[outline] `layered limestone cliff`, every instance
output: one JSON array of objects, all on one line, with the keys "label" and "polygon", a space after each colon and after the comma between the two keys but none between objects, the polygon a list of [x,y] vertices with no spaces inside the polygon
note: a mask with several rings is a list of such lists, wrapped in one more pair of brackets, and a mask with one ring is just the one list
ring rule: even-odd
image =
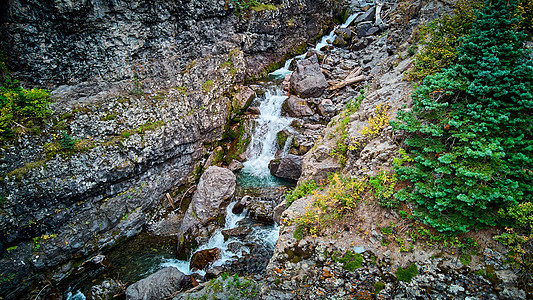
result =
[{"label": "layered limestone cliff", "polygon": [[[41,86],[51,89],[54,115],[39,135],[24,133],[2,148],[0,163],[1,182],[0,247],[4,257],[0,260],[1,285],[1,296],[8,299],[23,293],[41,272],[45,272],[40,282],[58,282],[73,269],[72,259],[83,259],[99,250],[113,246],[118,240],[136,235],[158,209],[168,204],[165,194],[184,184],[204,157],[222,138],[231,113],[240,111],[232,97],[244,79],[262,74],[267,67],[281,61],[284,57],[320,35],[332,21],[334,14],[342,12],[344,2],[323,0],[275,1],[267,10],[245,11],[237,15],[230,1],[71,1],[10,1],[2,4],[0,32],[3,48],[9,58],[9,66],[26,87]],[[73,150],[64,151],[60,144],[64,133],[78,141]]]}]

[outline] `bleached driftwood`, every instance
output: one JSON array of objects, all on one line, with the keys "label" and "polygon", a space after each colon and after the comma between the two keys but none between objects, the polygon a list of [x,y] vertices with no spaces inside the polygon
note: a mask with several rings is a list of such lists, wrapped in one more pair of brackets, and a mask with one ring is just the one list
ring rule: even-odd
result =
[{"label": "bleached driftwood", "polygon": [[375,21],[375,26],[380,26],[382,23],[381,12],[383,4],[383,1],[378,0],[377,2],[376,0],[376,4]]},{"label": "bleached driftwood", "polygon": [[355,69],[346,76],[346,78],[339,82],[334,84],[327,89],[331,91],[343,88],[344,87],[358,82],[363,81],[366,79],[366,75],[361,75],[362,71],[362,67],[358,67],[360,68]]},{"label": "bleached driftwood", "polygon": [[173,200],[169,193],[166,193],[166,197],[171,205],[174,210],[175,208],[175,204],[174,206]]}]

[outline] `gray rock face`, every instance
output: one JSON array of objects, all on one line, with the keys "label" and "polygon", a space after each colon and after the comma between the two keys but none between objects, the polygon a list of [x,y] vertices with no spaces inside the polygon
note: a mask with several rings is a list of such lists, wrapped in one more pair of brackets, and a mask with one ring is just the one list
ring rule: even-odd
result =
[{"label": "gray rock face", "polygon": [[91,299],[108,299],[110,294],[111,295],[115,295],[120,293],[121,287],[117,281],[113,280],[104,280],[101,284],[97,285],[91,287],[91,289],[89,297]]},{"label": "gray rock face", "polygon": [[200,179],[197,190],[193,197],[190,205],[185,215],[180,228],[180,233],[183,234],[189,233],[192,237],[196,235],[198,228],[210,222],[215,221],[218,215],[224,212],[221,208],[224,201],[232,197],[236,186],[236,177],[234,173],[227,169],[214,166],[210,166],[204,173]]},{"label": "gray rock face", "polygon": [[292,117],[298,118],[310,116],[314,114],[313,110],[307,104],[306,100],[299,98],[295,96],[291,96],[285,100],[282,106],[282,114],[286,114]]},{"label": "gray rock face", "polygon": [[126,299],[131,300],[141,300],[164,299],[175,295],[180,291],[192,287],[191,279],[185,275],[176,268],[174,267],[167,267],[129,286],[126,290]]},{"label": "gray rock face", "polygon": [[281,216],[287,207],[287,201],[284,199],[281,203],[276,206],[273,211],[273,219],[276,224],[280,225],[281,223]]},{"label": "gray rock face", "polygon": [[298,180],[302,172],[302,157],[290,154],[285,157],[271,161],[269,165],[270,173],[274,176],[281,178],[289,179],[294,180]]},{"label": "gray rock face", "polygon": [[[65,117],[64,124],[69,134],[87,145],[87,149],[68,155],[47,156],[45,144],[57,142],[52,122],[44,128],[41,136],[23,135],[17,143],[4,148],[0,165],[0,175],[10,174],[0,184],[0,194],[5,195],[0,222],[0,227],[5,234],[0,237],[4,248],[19,246],[0,260],[0,272],[6,276],[13,275],[15,260],[18,272],[11,281],[3,283],[1,291],[14,296],[26,289],[20,282],[59,265],[70,268],[67,261],[73,257],[86,257],[100,250],[112,247],[117,240],[137,234],[161,205],[164,196],[171,188],[183,185],[205,153],[204,144],[210,144],[220,139],[228,118],[232,100],[225,96],[247,76],[261,73],[268,64],[280,60],[299,45],[319,35],[332,18],[332,11],[339,12],[346,3],[326,0],[276,1],[276,11],[251,12],[246,18],[235,17],[230,1],[200,0],[81,1],[59,0],[54,1],[14,0],[1,4],[0,42],[9,59],[9,66],[26,87],[36,84],[52,89],[54,119]],[[38,256],[31,251],[31,238],[55,233],[58,237],[42,243]],[[204,90],[203,85],[210,80],[214,83]],[[285,26],[290,19],[293,25]]]},{"label": "gray rock face", "polygon": [[232,103],[234,111],[237,111],[246,109],[251,103],[255,97],[255,93],[250,87],[246,86],[241,86],[243,87],[240,87],[238,92],[236,93],[234,97],[234,101]]},{"label": "gray rock face", "polygon": [[240,226],[242,227],[238,227],[230,229],[222,230],[222,233],[225,239],[226,240],[231,237],[243,237],[251,233],[251,230],[248,228],[244,227]]},{"label": "gray rock face", "polygon": [[[95,0],[77,1],[62,0],[45,2],[15,0],[1,7],[7,12],[3,16],[3,25],[0,29],[1,39],[16,70],[22,70],[19,75],[26,80],[40,83],[69,84],[93,80],[115,81],[133,77],[135,72],[141,76],[147,73],[170,78],[177,74],[193,60],[205,56],[214,49],[213,43],[221,42],[215,51],[226,51],[242,44],[242,50],[248,53],[261,54],[250,58],[248,67],[251,73],[259,71],[271,60],[280,60],[283,55],[304,41],[319,34],[324,20],[332,16],[323,12],[330,12],[332,4],[323,0],[308,0],[298,3],[291,1],[278,1],[278,9],[253,14],[246,19],[238,19],[227,2],[216,0],[171,1],[167,0],[143,0],[134,2],[122,0],[105,2]],[[293,27],[275,25],[289,19],[293,20]]]},{"label": "gray rock face", "polygon": [[370,21],[365,21],[367,22],[362,22],[358,24],[356,30],[358,37],[364,37],[369,35],[368,32],[370,30],[373,28],[372,22]]},{"label": "gray rock face", "polygon": [[354,22],[357,23],[362,22],[371,21],[374,19],[376,12],[376,8],[375,6],[371,6],[367,11],[357,17]]},{"label": "gray rock face", "polygon": [[233,172],[235,172],[239,171],[244,168],[244,166],[240,161],[236,160],[232,160],[227,168]]},{"label": "gray rock face", "polygon": [[334,114],[335,112],[335,106],[333,102],[329,99],[326,99],[322,100],[318,107],[319,109],[320,114],[323,116],[330,116]]},{"label": "gray rock face", "polygon": [[261,200],[256,198],[248,206],[248,211],[251,218],[261,223],[266,224],[272,224],[274,223],[273,219],[273,215],[274,203],[270,201]]},{"label": "gray rock face", "polygon": [[325,76],[321,72],[317,57],[315,56],[302,60],[297,63],[296,69],[290,78],[290,90],[296,94],[303,98],[316,97],[320,97],[328,86]]}]

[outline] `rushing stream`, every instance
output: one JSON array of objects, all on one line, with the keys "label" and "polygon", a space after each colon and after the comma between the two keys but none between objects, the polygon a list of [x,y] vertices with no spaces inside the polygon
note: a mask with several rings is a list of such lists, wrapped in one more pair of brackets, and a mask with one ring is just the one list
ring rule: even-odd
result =
[{"label": "rushing stream", "polygon": [[[244,164],[244,168],[238,175],[238,189],[252,188],[257,189],[273,189],[289,183],[271,176],[268,165],[278,151],[276,143],[278,131],[289,130],[293,118],[281,116],[281,108],[284,100],[288,97],[281,84],[285,76],[292,73],[289,68],[292,61],[304,59],[307,54],[302,54],[287,61],[283,67],[269,74],[268,81],[264,83],[265,93],[255,100],[259,107],[260,115],[256,120],[254,133],[247,151],[248,159]],[[189,266],[193,253],[189,256],[188,260],[176,260],[175,246],[177,241],[173,238],[164,238],[156,237],[143,233],[138,237],[123,244],[110,251],[106,256],[117,271],[110,278],[117,276],[123,282],[131,282],[136,281],[162,268],[172,266],[177,268],[185,274],[190,275],[195,272],[203,276],[205,271],[192,271]],[[236,228],[246,222],[250,225],[246,210],[239,214],[235,214],[231,211],[237,202],[237,199],[230,203],[226,209],[225,225],[223,229],[216,230],[207,243],[199,246],[196,252],[208,249],[217,248],[221,250],[220,259],[214,262],[211,266],[227,266],[243,256],[243,251],[248,254],[253,250],[245,246],[232,251],[229,245],[233,243],[240,243],[248,245],[253,243],[261,246],[272,252],[279,235],[279,225],[265,225],[251,224],[251,232],[246,238],[246,243],[236,237],[231,237],[225,240],[221,230]],[[91,283],[80,281],[71,283],[66,292],[66,298],[72,300],[86,300],[84,293],[90,286],[93,280],[84,278]],[[318,50],[330,44],[334,40],[337,27],[321,39],[314,48]],[[347,19],[340,27],[347,27],[358,15],[354,14]],[[281,149],[285,154],[289,149]]]}]

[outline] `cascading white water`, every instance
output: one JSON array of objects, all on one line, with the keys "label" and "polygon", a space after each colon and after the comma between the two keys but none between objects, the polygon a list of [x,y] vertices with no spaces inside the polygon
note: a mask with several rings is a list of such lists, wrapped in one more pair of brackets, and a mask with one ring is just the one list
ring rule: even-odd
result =
[{"label": "cascading white water", "polygon": [[[314,49],[318,51],[325,46],[329,45],[334,41],[335,37],[335,31],[339,28],[346,28],[360,15],[357,13],[349,16],[343,24],[335,26],[335,28],[327,35],[322,37],[320,41],[315,45]],[[270,73],[269,75],[275,78],[283,78],[287,75],[292,73],[289,68],[293,60],[299,60],[304,59],[307,53],[299,55],[286,61],[283,67]]]},{"label": "cascading white water", "polygon": [[268,88],[263,99],[259,107],[261,114],[256,120],[256,127],[248,149],[249,158],[244,164],[244,168],[242,172],[261,179],[267,179],[271,177],[268,167],[269,162],[275,158],[277,134],[278,132],[288,128],[293,119],[288,117],[281,116],[281,107],[287,96],[283,95],[283,91],[280,87],[274,86]]},{"label": "cascading white water", "polygon": [[[238,222],[244,219],[246,215],[246,210],[239,214],[235,214],[232,212],[233,208],[237,202],[235,201],[230,203],[226,209],[225,226],[223,229],[219,229],[214,232],[207,243],[199,246],[191,255],[188,260],[169,259],[163,258],[160,267],[175,267],[183,273],[190,276],[193,272],[190,268],[190,264],[193,253],[208,249],[217,248],[221,249],[221,255],[220,259],[213,263],[213,266],[219,266],[223,265],[227,262],[242,256],[242,254],[233,252],[228,249],[229,244],[237,240],[234,238],[230,238],[224,242],[224,237],[221,230],[237,228]],[[201,275],[205,275],[205,272],[201,271],[194,271]]]},{"label": "cascading white water", "polygon": [[[256,128],[248,150],[249,157],[242,172],[259,179],[259,182],[274,182],[268,168],[268,163],[275,157],[277,134],[280,131],[288,128],[293,119],[281,116],[281,106],[286,98],[281,87],[274,85],[268,87],[259,107],[261,114],[257,121]],[[221,249],[221,258],[212,264],[216,267],[241,257],[242,253],[233,253],[227,248],[230,243],[237,241],[236,237],[225,241],[220,228],[211,237],[207,243],[199,247],[196,252],[207,249],[216,248]],[[279,225],[272,226],[254,226],[248,240],[272,249],[275,245],[279,236]],[[190,264],[191,256],[188,260],[182,260],[162,258],[159,268],[172,266],[177,268],[185,274],[191,275]],[[239,221],[245,219],[246,211],[238,215],[233,214],[232,210],[236,202],[231,202],[226,209],[225,229],[231,229],[237,227]],[[335,29],[348,27],[359,14],[354,14],[349,17],[344,24],[336,27],[327,35],[323,37],[314,49],[319,50],[325,46],[331,44],[335,38]],[[289,68],[292,61],[304,59],[307,54],[302,54],[287,61],[283,67],[269,74],[272,78],[281,79],[292,73]],[[66,295],[66,300],[86,300],[82,292],[78,290],[74,293],[71,289]],[[194,271],[201,275],[205,275],[205,271]],[[250,251],[245,247],[239,250],[245,250]],[[148,273],[156,271],[157,268]]]}]

